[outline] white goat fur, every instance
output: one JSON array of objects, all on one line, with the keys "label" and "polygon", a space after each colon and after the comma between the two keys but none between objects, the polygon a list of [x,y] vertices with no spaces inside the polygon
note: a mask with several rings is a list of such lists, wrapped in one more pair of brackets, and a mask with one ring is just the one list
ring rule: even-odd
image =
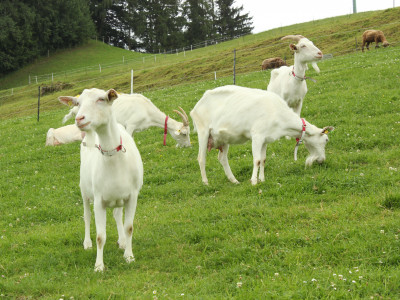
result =
[{"label": "white goat fur", "polygon": [[[205,168],[207,149],[215,148],[219,149],[218,158],[224,169],[226,175],[231,182],[238,183],[229,166],[227,155],[230,144],[241,144],[252,139],[253,170],[251,182],[254,186],[257,182],[257,175],[259,169],[259,181],[265,181],[264,170],[266,155],[266,145],[284,136],[300,137],[302,130],[302,122],[299,116],[290,109],[282,98],[274,93],[262,90],[235,86],[225,86],[206,91],[190,113],[193,120],[195,129],[198,133],[199,148],[198,159],[203,183],[208,184]],[[329,128],[320,129],[306,121],[306,130],[303,142],[310,153],[306,160],[306,166],[310,165],[315,161],[322,163],[325,159],[325,148],[328,138],[324,131]]]},{"label": "white goat fur", "polygon": [[[146,97],[140,94],[120,94],[113,104],[113,112],[117,121],[125,127],[128,133],[132,134],[135,132],[139,132],[153,126],[161,128],[164,128],[165,124],[166,114],[161,111]],[[179,107],[180,111],[174,110],[182,119],[183,122],[179,122],[170,117],[168,118],[167,127],[168,132],[177,142],[177,146],[184,147],[190,147],[190,130],[188,118],[184,110]],[[68,114],[64,117],[63,122],[64,123],[76,114],[76,108],[72,108]]]},{"label": "white goat fur", "polygon": [[308,68],[306,64],[311,63],[316,72],[320,71],[316,63],[318,61],[322,59],[323,55],[322,53],[311,41],[304,37],[299,35],[292,35],[281,38],[284,39],[293,39],[298,42],[297,45],[290,44],[290,48],[294,53],[294,66],[283,66],[278,69],[271,70],[271,78],[267,90],[275,93],[282,97],[293,110],[299,115],[300,115],[304,98],[307,92],[307,87],[305,73]]},{"label": "white goat fur", "polygon": [[83,139],[84,135],[84,133],[74,124],[70,124],[72,125],[69,125],[54,129],[55,128],[50,128],[47,133],[46,137],[46,141],[45,145],[48,146],[53,146],[70,143],[77,141],[81,141]]},{"label": "white goat fur", "polygon": [[[104,271],[103,250],[106,240],[106,207],[114,207],[113,214],[116,222],[119,236],[118,242],[120,247],[125,249],[124,256],[127,262],[135,261],[132,251],[132,243],[133,221],[136,209],[138,195],[143,183],[143,166],[139,152],[132,137],[121,125],[116,122],[112,109],[112,103],[117,97],[117,93],[113,90],[105,91],[97,89],[85,89],[79,98],[71,97],[58,97],[64,104],[68,103],[79,104],[78,110],[75,121],[77,126],[86,133],[84,141],[81,145],[80,187],[84,204],[85,237],[84,242],[84,249],[91,248],[92,244],[90,237],[90,202],[93,200],[97,235],[97,256],[95,266],[95,271]],[[108,152],[122,144],[122,151],[114,151],[112,156],[103,155],[95,146],[96,143]],[[122,224],[123,207],[125,207],[125,220]]]}]

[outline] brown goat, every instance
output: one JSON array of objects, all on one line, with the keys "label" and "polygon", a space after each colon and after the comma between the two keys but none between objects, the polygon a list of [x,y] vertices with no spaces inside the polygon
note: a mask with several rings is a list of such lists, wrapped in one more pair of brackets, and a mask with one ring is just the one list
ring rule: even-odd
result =
[{"label": "brown goat", "polygon": [[277,57],[273,58],[265,59],[262,63],[262,70],[278,68],[282,66],[286,66],[287,65],[280,57]]},{"label": "brown goat", "polygon": [[366,47],[368,51],[369,49],[369,44],[373,42],[375,42],[376,45],[375,48],[379,48],[379,47],[378,43],[382,42],[383,47],[385,47],[389,46],[389,44],[386,39],[382,31],[378,30],[366,30],[363,34],[362,38],[363,38],[362,50],[364,53],[364,46],[366,43]]}]

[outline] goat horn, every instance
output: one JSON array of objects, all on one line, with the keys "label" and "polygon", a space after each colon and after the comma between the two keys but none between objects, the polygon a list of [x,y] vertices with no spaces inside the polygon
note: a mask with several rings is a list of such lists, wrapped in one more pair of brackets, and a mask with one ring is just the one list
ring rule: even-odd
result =
[{"label": "goat horn", "polygon": [[181,110],[185,117],[188,122],[188,117],[186,113],[182,107],[178,106],[179,109]]},{"label": "goat horn", "polygon": [[173,111],[176,112],[180,117],[181,115],[182,121],[183,119],[183,124],[184,126],[188,126],[189,125],[188,120],[186,115],[185,117],[186,113],[185,115],[180,111],[176,110]]},{"label": "goat horn", "polygon": [[291,39],[297,42],[299,42],[300,38],[301,39],[305,37],[301,35],[287,35],[289,36],[285,36],[280,39],[283,40]]}]

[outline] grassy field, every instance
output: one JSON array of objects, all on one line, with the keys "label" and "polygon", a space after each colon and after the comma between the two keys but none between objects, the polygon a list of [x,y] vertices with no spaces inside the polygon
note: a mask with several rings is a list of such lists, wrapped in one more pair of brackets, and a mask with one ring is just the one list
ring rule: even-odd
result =
[{"label": "grassy field", "polygon": [[[191,134],[193,148],[178,149],[169,135],[166,148],[162,146],[162,130],[154,128],[134,135],[144,163],[144,185],[139,197],[134,225],[133,246],[136,263],[126,264],[117,245],[117,233],[111,210],[108,211],[107,238],[104,254],[105,272],[100,274],[93,272],[96,249],[85,251],[82,244],[84,235],[83,210],[79,187],[79,143],[53,147],[43,147],[48,128],[61,126],[61,119],[68,110],[55,100],[60,93],[76,95],[85,84],[75,85],[72,89],[46,96],[44,100],[55,103],[43,110],[38,123],[34,110],[0,119],[0,212],[0,298],[35,299],[125,299],[129,298],[152,299],[219,299],[224,298],[247,299],[338,299],[396,299],[400,297],[400,144],[400,95],[398,70],[400,49],[396,46],[362,53],[356,52],[322,61],[319,65],[322,73],[316,74],[312,69],[307,75],[317,79],[317,83],[309,82],[302,114],[308,121],[320,127],[331,125],[335,127],[326,148],[327,159],[325,164],[304,168],[307,151],[304,146],[299,149],[299,161],[293,161],[294,140],[281,139],[267,147],[266,182],[253,186],[249,182],[252,169],[251,145],[231,146],[229,157],[232,170],[241,184],[233,185],[227,179],[217,159],[215,149],[207,155],[207,173],[210,185],[202,185],[197,159],[197,135]],[[172,110],[179,105],[189,112],[207,89],[232,83],[231,76],[220,79],[191,83],[144,92],[159,108],[174,117]],[[238,75],[237,85],[266,89],[270,72],[257,71]],[[26,105],[30,97],[24,96],[2,105],[11,112]],[[89,82],[103,88],[123,86],[120,81],[109,79]],[[92,240],[95,236],[94,220],[92,216]]]},{"label": "grassy field", "polygon": [[[213,79],[216,71],[217,78],[232,77],[233,69],[234,49],[236,49],[236,74],[244,74],[259,71],[263,60],[270,57],[280,56],[292,64],[292,55],[288,46],[290,41],[280,41],[281,36],[292,34],[301,34],[309,38],[326,54],[332,54],[336,57],[360,50],[362,32],[370,28],[383,30],[390,44],[396,47],[400,40],[399,22],[400,16],[400,7],[381,11],[368,12],[314,21],[275,29],[190,51],[188,46],[185,52],[180,48],[176,54],[141,54],[109,46],[99,41],[91,41],[87,44],[70,50],[59,51],[37,61],[37,62],[0,79],[0,119],[19,116],[25,116],[34,113],[37,101],[38,85],[49,86],[56,84],[69,84],[68,92],[78,93],[88,86],[94,86],[106,88],[113,87],[124,92],[130,92],[130,82],[131,70],[134,70],[134,92],[142,92],[167,87]],[[42,95],[42,110],[58,109],[53,99],[61,93]],[[30,75],[31,85],[27,84]],[[38,75],[38,84],[35,83]]]}]

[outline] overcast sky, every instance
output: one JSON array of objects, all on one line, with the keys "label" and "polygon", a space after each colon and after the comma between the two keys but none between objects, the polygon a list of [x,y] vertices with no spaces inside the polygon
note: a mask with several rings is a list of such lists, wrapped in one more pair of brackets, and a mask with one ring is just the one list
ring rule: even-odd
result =
[{"label": "overcast sky", "polygon": [[[244,13],[249,13],[253,18],[253,24],[254,28],[253,33],[257,33],[278,27],[336,16],[345,15],[349,14],[353,12],[353,0],[274,0],[270,1],[266,0],[236,0],[234,5],[238,6],[243,5]],[[356,0],[357,12],[362,12],[375,10],[379,10],[400,6],[400,0]]]}]

